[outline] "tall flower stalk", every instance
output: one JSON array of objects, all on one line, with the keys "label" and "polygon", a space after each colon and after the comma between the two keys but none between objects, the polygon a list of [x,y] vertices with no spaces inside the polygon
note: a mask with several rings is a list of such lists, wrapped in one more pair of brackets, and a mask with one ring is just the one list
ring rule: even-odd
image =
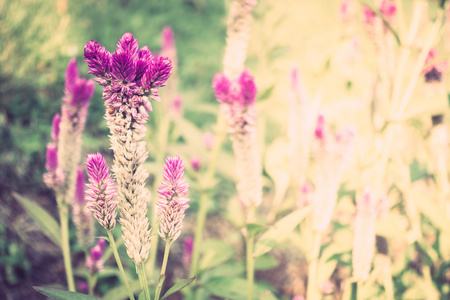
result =
[{"label": "tall flower stalk", "polygon": [[143,266],[148,257],[150,246],[150,234],[149,221],[147,217],[147,207],[149,199],[149,192],[145,186],[145,182],[148,176],[148,171],[142,166],[148,155],[145,144],[142,140],[146,131],[145,124],[149,118],[148,111],[152,111],[150,100],[160,101],[158,93],[160,87],[164,86],[170,75],[171,63],[169,59],[162,57],[154,58],[148,47],[139,48],[138,42],[131,33],[125,33],[119,41],[115,52],[111,54],[97,42],[93,41],[88,42],[85,47],[85,58],[91,73],[96,76],[96,81],[103,86],[103,95],[106,110],[105,117],[111,133],[110,139],[112,148],[114,152],[114,164],[112,168],[117,181],[120,218],[119,221],[122,226],[122,232],[128,255],[134,262],[141,282],[141,287],[145,292],[146,298],[150,299]]},{"label": "tall flower stalk", "polygon": [[75,187],[77,175],[77,167],[80,161],[81,145],[81,137],[85,124],[88,110],[89,102],[94,92],[94,84],[92,80],[88,80],[79,77],[78,69],[76,63],[76,59],[72,59],[68,65],[65,76],[65,85],[63,103],[61,110],[61,115],[56,115],[53,120],[52,141],[47,150],[47,168],[50,172],[44,175],[44,182],[55,190],[56,198],[60,217],[61,229],[61,244],[69,291],[75,291],[75,287],[72,270],[70,255],[68,223],[68,214],[69,206],[73,204],[75,196]]},{"label": "tall flower stalk", "polygon": [[315,140],[313,146],[313,150],[314,158],[317,163],[317,170],[316,174],[312,224],[313,228],[313,236],[310,255],[309,257],[307,299],[316,299],[319,295],[318,284],[316,280],[318,263],[321,241],[324,233],[330,224],[337,199],[337,195],[344,170],[346,169],[352,153],[355,134],[353,128],[345,128],[338,132],[334,133],[330,133],[323,116],[319,115],[315,132]]},{"label": "tall flower stalk", "polygon": [[[238,196],[239,200],[245,208],[247,217],[247,223],[255,222],[256,216],[256,208],[262,203],[262,181],[259,154],[257,147],[255,98],[257,90],[254,80],[248,70],[244,70],[239,77],[231,81],[222,73],[216,74],[213,80],[213,86],[217,99],[221,105],[221,109],[226,118],[236,160],[236,164],[238,180],[237,185]],[[254,260],[253,255],[254,235],[247,232],[246,240],[247,244],[247,267],[248,289],[248,298],[252,300],[252,295],[254,276]]]},{"label": "tall flower stalk", "polygon": [[88,155],[86,164],[88,172],[89,183],[87,185],[87,191],[86,196],[87,208],[90,210],[101,226],[107,230],[109,241],[111,246],[124,283],[127,289],[130,299],[134,300],[134,296],[132,292],[125,274],[112,232],[116,223],[116,212],[118,201],[115,199],[117,195],[114,180],[109,174],[109,170],[103,157],[100,153]]},{"label": "tall flower stalk", "polygon": [[94,241],[94,223],[93,219],[92,212],[88,209],[85,195],[85,179],[82,166],[78,166],[77,175],[76,187],[75,192],[75,200],[72,209],[73,222],[77,230],[77,238],[83,249],[87,253],[91,247]]},{"label": "tall flower stalk", "polygon": [[190,199],[186,197],[187,195],[189,186],[187,180],[184,176],[184,163],[178,155],[173,157],[167,157],[164,167],[163,177],[164,179],[158,189],[159,200],[156,204],[156,212],[159,225],[158,234],[166,243],[160,279],[155,292],[155,300],[158,300],[163,286],[169,253],[171,244],[180,236],[184,218],[186,211],[189,207],[188,203]]}]

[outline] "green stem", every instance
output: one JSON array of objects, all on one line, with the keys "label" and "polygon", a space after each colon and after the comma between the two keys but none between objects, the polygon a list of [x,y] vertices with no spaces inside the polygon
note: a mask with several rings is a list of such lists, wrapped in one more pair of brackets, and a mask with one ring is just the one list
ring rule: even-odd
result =
[{"label": "green stem", "polygon": [[88,286],[89,292],[87,293],[91,296],[94,296],[94,289],[97,281],[97,277],[96,274],[94,274],[88,273]]},{"label": "green stem", "polygon": [[349,299],[353,300],[357,300],[358,298],[358,282],[353,282],[351,286],[351,298]]},{"label": "green stem", "polygon": [[246,263],[247,271],[247,286],[248,295],[247,299],[251,300],[253,299],[253,295],[254,273],[254,259],[253,254],[254,242],[255,238],[253,234],[248,233],[246,241],[247,243]]},{"label": "green stem", "polygon": [[[200,202],[199,211],[197,215],[197,220],[194,241],[192,259],[190,269],[190,277],[197,276],[198,268],[200,252],[203,235],[204,225],[206,221],[207,214],[208,200],[208,196],[205,190],[202,187],[200,198]],[[222,113],[220,113],[217,123],[217,127],[216,134],[217,132],[216,140],[210,155],[209,163],[209,167],[205,178],[204,185],[207,188],[209,188],[209,183],[213,178],[216,170],[217,162],[221,147],[223,142],[226,137],[226,125],[224,117]]]},{"label": "green stem", "polygon": [[168,241],[166,241],[164,256],[162,265],[161,270],[160,279],[157,287],[155,293],[155,300],[159,300],[161,291],[162,289],[165,278],[165,274],[168,260],[170,249],[171,243]]},{"label": "green stem", "polygon": [[306,299],[319,299],[318,289],[316,281],[317,279],[317,275],[318,263],[320,251],[320,246],[322,235],[322,233],[316,230],[313,235],[313,242],[308,269],[308,274],[307,295]]},{"label": "green stem", "polygon": [[68,221],[68,207],[62,203],[59,207],[59,211],[61,227],[61,244],[66,275],[67,282],[69,291],[75,292],[75,287],[73,273],[72,271],[71,258],[69,242]]},{"label": "green stem", "polygon": [[149,292],[146,274],[144,268],[144,264],[141,264],[136,266],[136,272],[137,272],[141,288],[144,292],[145,298],[147,300],[151,300],[150,292]]},{"label": "green stem", "polygon": [[115,259],[121,274],[122,278],[123,281],[127,289],[128,293],[130,299],[133,300],[135,299],[132,291],[123,268],[120,257],[118,253],[116,244],[113,236],[111,231],[107,230],[111,248],[112,248]]}]

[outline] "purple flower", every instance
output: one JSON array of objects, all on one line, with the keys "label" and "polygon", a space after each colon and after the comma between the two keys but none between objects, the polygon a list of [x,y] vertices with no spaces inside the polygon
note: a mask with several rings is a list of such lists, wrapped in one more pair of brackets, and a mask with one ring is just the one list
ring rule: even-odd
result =
[{"label": "purple flower", "polygon": [[100,239],[96,245],[91,249],[90,254],[86,259],[86,263],[85,263],[89,273],[94,274],[103,269],[103,267],[104,263],[101,257],[102,257],[104,250],[104,245],[105,243],[103,239]]},{"label": "purple flower", "polygon": [[194,239],[190,236],[186,236],[183,241],[183,254],[182,258],[183,264],[187,267],[190,265],[191,261],[194,243]]},{"label": "purple flower", "polygon": [[86,164],[88,172],[89,181],[86,198],[88,202],[87,206],[92,212],[97,221],[106,229],[111,231],[114,227],[116,222],[116,210],[118,201],[114,200],[116,187],[115,187],[113,178],[109,174],[109,169],[106,165],[105,161],[101,154],[95,154],[87,155],[87,160]]},{"label": "purple flower", "polygon": [[89,72],[98,78],[95,80],[101,85],[105,87],[104,93],[105,105],[108,108],[112,107],[115,109],[125,106],[137,109],[136,114],[141,113],[138,108],[141,104],[146,110],[151,111],[151,105],[147,104],[147,100],[142,98],[150,97],[155,100],[159,101],[158,88],[164,86],[169,77],[172,66],[170,60],[163,57],[155,58],[151,53],[148,47],[139,48],[138,42],[131,33],[125,33],[119,41],[115,52],[111,54],[97,42],[91,41],[86,44],[84,56],[90,70]]},{"label": "purple flower", "polygon": [[218,102],[223,103],[229,103],[229,92],[231,83],[227,77],[222,73],[218,73],[214,76],[213,81],[213,88]]},{"label": "purple flower", "polygon": [[189,186],[185,177],[184,176],[184,163],[178,155],[173,157],[167,157],[164,167],[163,177],[164,179],[158,189],[159,200],[156,205],[157,212],[157,216],[160,221],[160,227],[158,232],[162,239],[171,243],[175,241],[179,236],[181,234],[182,222],[184,218],[186,209],[189,207],[188,203],[190,199],[186,197]]},{"label": "purple flower", "polygon": [[77,177],[75,189],[75,203],[78,203],[82,205],[86,204],[85,195],[85,176],[84,178],[83,168],[80,166],[78,166],[77,173]]},{"label": "purple flower", "polygon": [[58,168],[58,164],[57,147],[55,144],[51,143],[50,143],[48,144],[47,144],[46,163],[46,169],[50,172],[54,172]]},{"label": "purple flower", "polygon": [[319,115],[317,120],[317,124],[315,130],[315,134],[316,138],[321,139],[323,139],[325,136],[326,124],[325,119],[323,115]]},{"label": "purple flower", "polygon": [[244,69],[244,70],[238,80],[241,88],[241,97],[243,105],[248,106],[253,105],[255,101],[255,97],[257,92],[257,89],[254,80],[254,78],[250,73],[248,69]]},{"label": "purple flower", "polygon": [[58,112],[54,117],[52,121],[52,131],[51,135],[52,139],[52,142],[56,144],[58,143],[60,128],[61,116]]},{"label": "purple flower", "polygon": [[174,35],[172,28],[169,26],[167,26],[163,28],[162,33],[162,47],[163,51],[169,51],[174,48],[175,48],[175,44]]},{"label": "purple flower", "polygon": [[73,107],[77,107],[78,108],[86,106],[93,95],[95,88],[94,84],[92,80],[88,80],[79,77],[79,75],[76,60],[74,57],[69,63],[66,72],[65,83],[65,87],[63,101]]},{"label": "purple flower", "polygon": [[197,172],[199,171],[201,164],[201,162],[200,157],[196,156],[192,156],[190,160],[192,169]]}]

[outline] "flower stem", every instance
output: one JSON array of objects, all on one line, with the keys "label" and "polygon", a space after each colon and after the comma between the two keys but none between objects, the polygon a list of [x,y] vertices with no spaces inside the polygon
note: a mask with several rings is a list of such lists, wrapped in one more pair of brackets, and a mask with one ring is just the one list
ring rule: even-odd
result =
[{"label": "flower stem", "polygon": [[351,285],[351,298],[349,299],[353,300],[357,300],[358,298],[358,282],[353,282]]},{"label": "flower stem", "polygon": [[165,274],[170,250],[171,243],[168,241],[166,241],[164,256],[162,265],[161,269],[161,273],[159,282],[155,292],[155,300],[159,300],[161,291],[162,289],[165,278]]},{"label": "flower stem", "polygon": [[88,293],[90,296],[94,296],[94,290],[97,280],[97,275],[95,274],[88,273]]},{"label": "flower stem", "polygon": [[131,290],[130,286],[123,268],[120,257],[118,253],[116,244],[113,236],[111,230],[107,230],[111,248],[112,248],[115,259],[121,274],[122,278],[123,281],[127,289],[130,300],[134,300],[135,299],[132,291]]},{"label": "flower stem", "polygon": [[144,264],[141,264],[136,266],[136,271],[138,275],[141,287],[141,288],[144,292],[145,298],[147,300],[151,300],[150,292],[149,292],[146,274],[144,268]]},{"label": "flower stem", "polygon": [[313,245],[311,253],[310,258],[308,269],[308,276],[307,295],[307,299],[317,299],[319,298],[317,285],[316,281],[317,279],[318,259],[319,261],[320,246],[322,235],[322,233],[316,230],[313,235]]},{"label": "flower stem", "polygon": [[69,241],[68,222],[68,210],[67,205],[61,204],[57,207],[59,207],[59,211],[61,227],[61,246],[62,250],[67,282],[68,286],[68,290],[75,293],[75,287],[73,273],[72,271],[71,258]]},{"label": "flower stem", "polygon": [[246,263],[247,271],[247,289],[248,295],[247,299],[251,300],[253,299],[253,295],[254,273],[254,261],[253,254],[254,242],[255,238],[253,233],[248,233],[246,241],[247,243]]}]

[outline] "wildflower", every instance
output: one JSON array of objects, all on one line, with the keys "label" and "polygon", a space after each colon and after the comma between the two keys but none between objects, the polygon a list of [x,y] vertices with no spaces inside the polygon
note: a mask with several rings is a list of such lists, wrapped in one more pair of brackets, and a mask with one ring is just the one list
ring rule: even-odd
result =
[{"label": "wildflower", "polygon": [[57,152],[57,146],[53,143],[47,144],[46,161],[46,168],[48,172],[43,175],[43,181],[49,188],[58,189],[62,186],[65,177],[63,170],[59,166]]},{"label": "wildflower", "polygon": [[297,295],[291,300],[305,300],[305,297],[302,295]]},{"label": "wildflower", "polygon": [[315,132],[314,150],[313,152],[315,160],[317,163],[317,170],[315,186],[313,224],[314,229],[321,232],[325,231],[331,220],[337,199],[337,194],[342,175],[350,159],[352,153],[355,131],[351,128],[345,128],[333,134],[328,131],[324,117],[319,115]]},{"label": "wildflower", "polygon": [[236,159],[238,182],[237,188],[240,201],[247,207],[251,206],[255,207],[261,204],[262,200],[262,183],[260,161],[257,147],[255,119],[256,117],[256,112],[254,104],[257,89],[253,78],[247,68],[235,79],[231,81],[222,73],[216,74],[213,80],[213,86],[218,102],[221,103],[221,108],[226,117]]},{"label": "wildflower", "polygon": [[205,132],[203,136],[203,142],[205,146],[208,150],[211,150],[214,146],[215,139],[214,134],[210,132]]},{"label": "wildflower", "polygon": [[369,188],[366,188],[361,197],[360,201],[357,205],[357,212],[355,220],[355,231],[354,235],[352,261],[354,279],[358,281],[364,281],[368,278],[375,251],[375,231],[376,205],[373,196]]},{"label": "wildflower", "polygon": [[56,116],[53,124],[59,124],[58,130],[54,129],[52,133],[52,138],[58,131],[58,159],[65,174],[64,191],[64,197],[63,202],[69,204],[73,203],[77,173],[77,167],[80,161],[81,137],[85,124],[88,110],[89,102],[94,92],[94,84],[92,80],[88,80],[79,77],[78,70],[76,63],[76,59],[72,59],[69,63],[66,72],[64,94],[60,122]]},{"label": "wildflower", "polygon": [[57,113],[54,117],[52,121],[52,131],[51,135],[52,141],[55,145],[56,144],[58,143],[59,135],[60,130],[59,127],[61,120],[61,115]]},{"label": "wildflower", "polygon": [[104,239],[100,239],[95,246],[91,249],[90,254],[86,259],[86,260],[85,264],[90,274],[94,274],[103,269],[104,263],[101,257],[102,257],[105,247],[105,241]]},{"label": "wildflower", "polygon": [[177,95],[172,99],[171,112],[174,117],[182,117],[183,115],[183,105],[182,107],[183,100],[181,96],[179,95]]},{"label": "wildflower", "polygon": [[109,174],[109,169],[106,165],[105,161],[101,153],[87,155],[87,163],[86,164],[88,172],[89,183],[87,185],[87,192],[86,199],[88,208],[93,214],[101,226],[108,230],[112,230],[115,226],[116,220],[116,210],[118,201],[113,198],[116,196],[116,188],[114,184],[114,179]]},{"label": "wildflower", "polygon": [[183,254],[182,258],[183,264],[187,267],[190,265],[192,256],[194,241],[192,237],[190,236],[188,236],[184,238],[183,243]]},{"label": "wildflower", "polygon": [[312,185],[308,182],[307,182],[300,188],[300,192],[297,201],[297,206],[298,208],[302,208],[312,204],[313,198],[313,189]]},{"label": "wildflower", "polygon": [[138,42],[131,33],[125,33],[119,41],[115,52],[111,54],[97,42],[91,41],[86,44],[84,56],[91,73],[97,77],[95,81],[103,86],[103,98],[105,102],[107,124],[111,133],[110,139],[114,155],[114,164],[112,168],[117,180],[120,217],[124,239],[128,255],[138,266],[147,260],[150,247],[150,235],[149,222],[146,216],[149,193],[144,184],[149,173],[142,166],[148,155],[145,142],[142,141],[146,130],[145,124],[149,118],[148,111],[153,111],[149,98],[159,102],[159,88],[164,86],[170,75],[171,63],[169,59],[164,57],[154,58],[148,47],[139,48]]},{"label": "wildflower", "polygon": [[82,166],[78,166],[77,175],[76,185],[75,190],[75,200],[72,209],[73,218],[73,222],[77,230],[77,237],[83,249],[87,251],[91,246],[93,242],[94,238],[94,224],[93,220],[92,213],[87,206],[85,194],[85,179]]},{"label": "wildflower", "polygon": [[200,157],[196,156],[192,156],[190,162],[191,162],[191,166],[194,171],[198,172],[201,166],[201,164]]},{"label": "wildflower", "polygon": [[159,200],[157,201],[156,206],[157,215],[160,225],[158,232],[161,238],[169,243],[173,243],[178,238],[181,233],[182,223],[185,216],[185,212],[189,206],[188,203],[190,199],[186,197],[188,191],[189,185],[184,175],[184,163],[178,155],[173,157],[167,157],[164,167],[163,177],[164,179],[158,189]]}]

